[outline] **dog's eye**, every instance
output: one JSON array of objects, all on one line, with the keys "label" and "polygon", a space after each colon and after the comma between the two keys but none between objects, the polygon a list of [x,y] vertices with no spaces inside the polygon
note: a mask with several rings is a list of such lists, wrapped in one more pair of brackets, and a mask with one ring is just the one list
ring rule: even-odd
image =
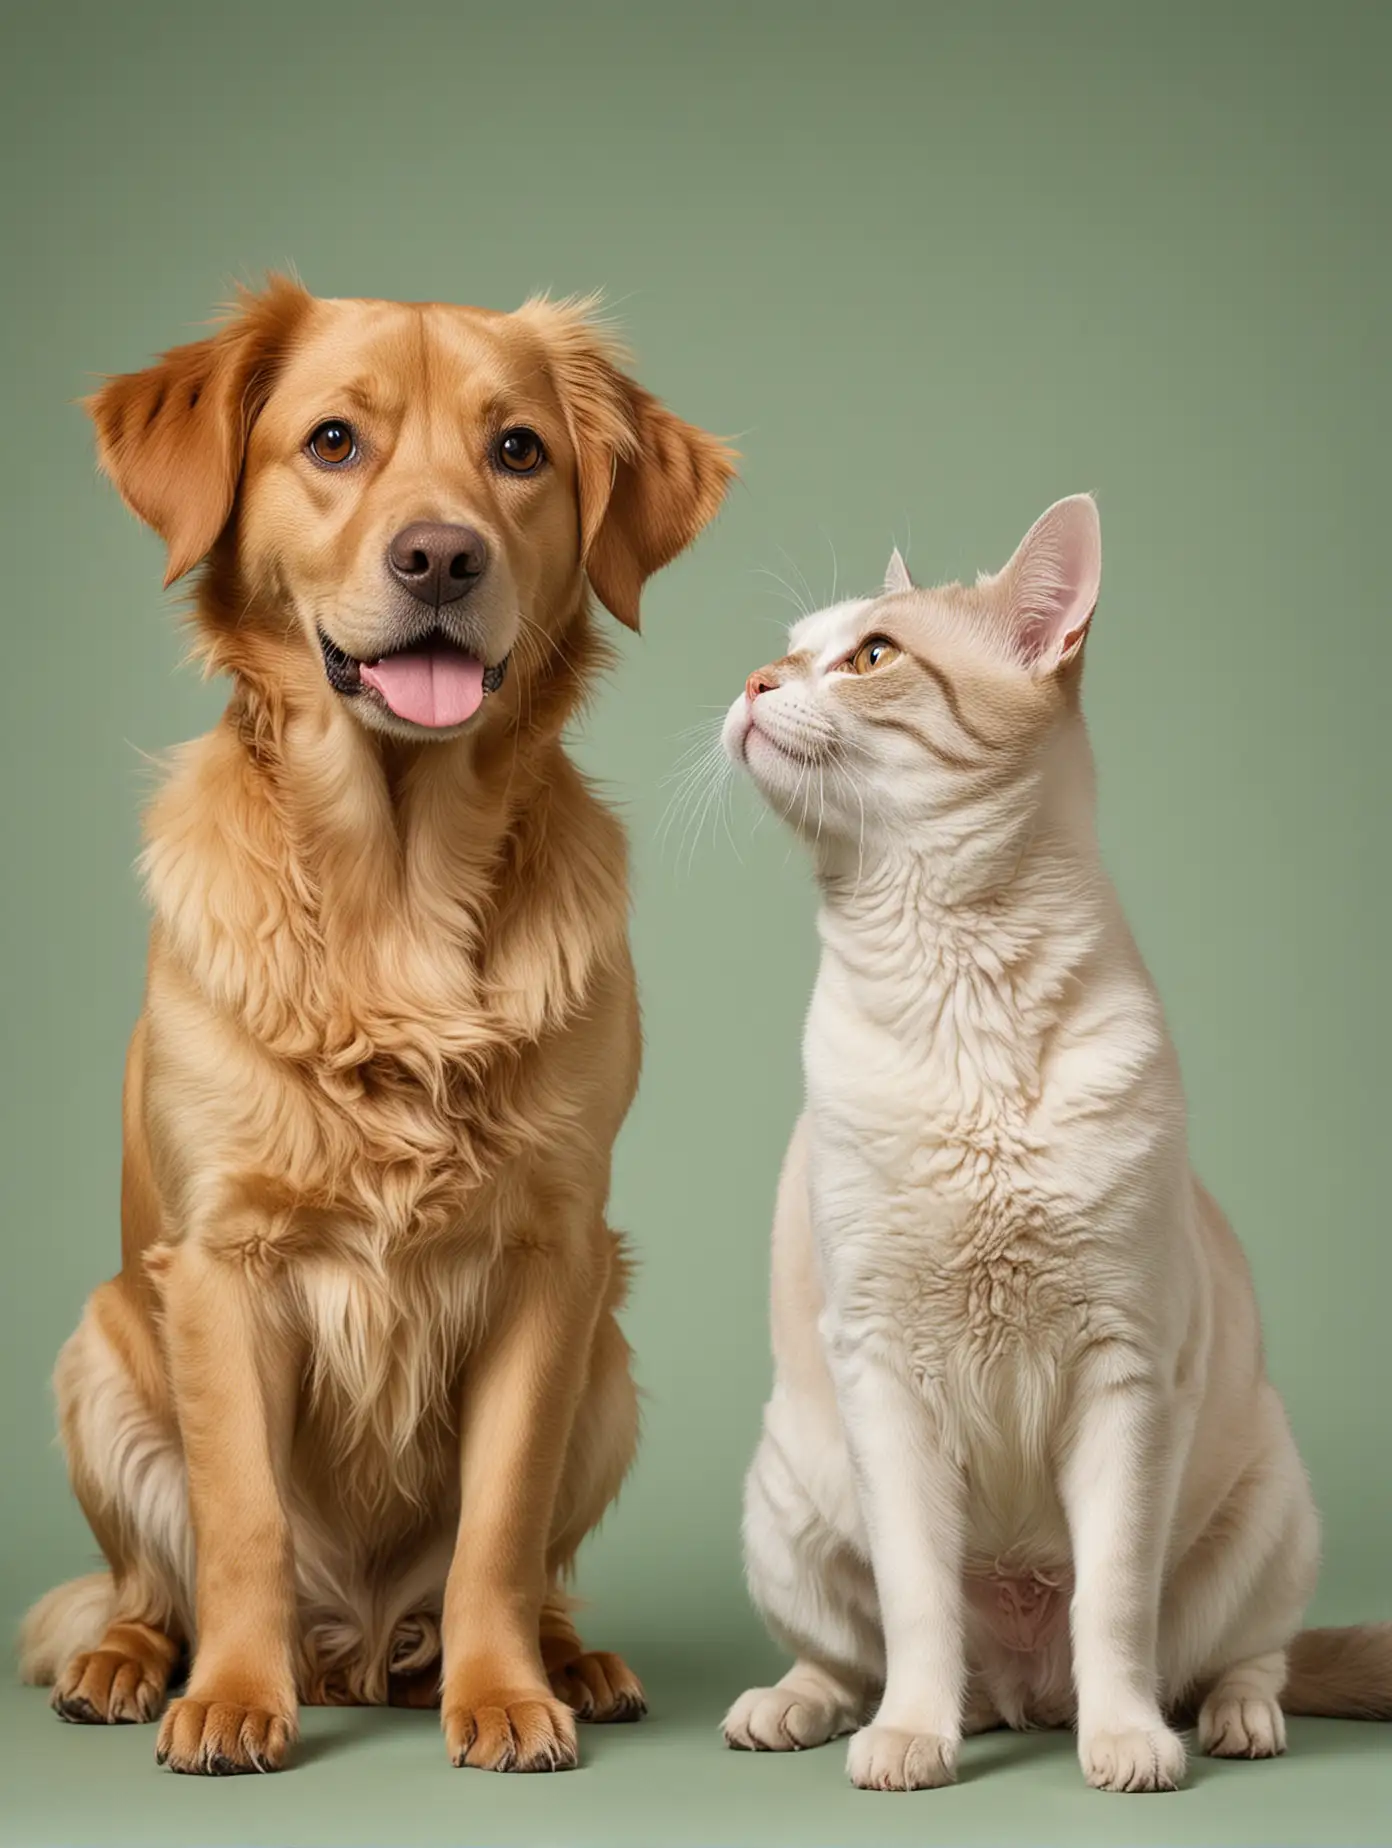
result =
[{"label": "dog's eye", "polygon": [[862,675],[872,672],[889,664],[899,657],[901,651],[891,640],[882,636],[873,636],[862,643],[850,662],[851,669],[854,673]]},{"label": "dog's eye", "polygon": [[545,459],[544,447],[538,434],[528,427],[518,426],[509,429],[502,434],[495,447],[496,458],[501,467],[512,473],[527,474],[535,472]]},{"label": "dog's eye", "polygon": [[305,447],[316,461],[329,466],[341,466],[353,460],[357,453],[357,441],[352,427],[341,420],[331,419],[318,426],[312,433]]}]

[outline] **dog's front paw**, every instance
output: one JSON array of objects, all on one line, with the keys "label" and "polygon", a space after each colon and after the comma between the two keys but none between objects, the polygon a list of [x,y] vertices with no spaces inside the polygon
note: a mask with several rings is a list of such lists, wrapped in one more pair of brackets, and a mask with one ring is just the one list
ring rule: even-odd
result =
[{"label": "dog's front paw", "polygon": [[163,1719],[156,1748],[156,1761],[175,1772],[216,1776],[279,1770],[284,1763],[297,1729],[294,1714],[238,1704],[184,1697],[171,1703]]},{"label": "dog's front paw", "polygon": [[848,1749],[847,1772],[853,1784],[862,1789],[890,1791],[936,1788],[952,1784],[956,1780],[957,1743],[935,1733],[920,1733],[872,1723],[855,1734]]},{"label": "dog's front paw", "polygon": [[1094,1789],[1122,1792],[1149,1792],[1177,1790],[1185,1774],[1186,1754],[1182,1740],[1168,1728],[1160,1725],[1116,1730],[1096,1729],[1080,1739],[1079,1757],[1086,1780]]},{"label": "dog's front paw", "polygon": [[446,1697],[441,1717],[449,1756],[453,1765],[494,1771],[545,1772],[572,1769],[579,1763],[575,1719],[568,1707],[550,1695],[526,1689],[490,1690],[463,1700]]}]

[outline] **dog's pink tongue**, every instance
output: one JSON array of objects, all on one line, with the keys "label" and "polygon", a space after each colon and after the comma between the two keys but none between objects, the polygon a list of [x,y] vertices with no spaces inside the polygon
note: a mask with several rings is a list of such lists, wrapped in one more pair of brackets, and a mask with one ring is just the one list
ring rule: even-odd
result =
[{"label": "dog's pink tongue", "polygon": [[483,662],[457,650],[437,645],[390,655],[373,664],[363,663],[360,670],[362,682],[376,690],[395,714],[422,727],[445,728],[461,724],[475,713],[483,700]]}]

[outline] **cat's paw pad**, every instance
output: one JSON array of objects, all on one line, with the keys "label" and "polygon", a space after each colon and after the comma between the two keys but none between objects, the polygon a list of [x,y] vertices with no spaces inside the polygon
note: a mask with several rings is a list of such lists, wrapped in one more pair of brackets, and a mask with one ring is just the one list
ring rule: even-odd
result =
[{"label": "cat's paw pad", "polygon": [[755,1751],[795,1751],[819,1746],[852,1729],[856,1720],[843,1706],[810,1692],[778,1687],[749,1689],[733,1704],[722,1725],[726,1742],[732,1749]]},{"label": "cat's paw pad", "polygon": [[847,1774],[858,1788],[889,1791],[937,1788],[951,1784],[956,1780],[957,1743],[935,1733],[919,1733],[876,1724],[863,1727],[851,1740],[847,1761]]},{"label": "cat's paw pad", "polygon": [[1203,1753],[1216,1757],[1259,1759],[1280,1756],[1286,1751],[1286,1734],[1284,1716],[1277,1700],[1262,1696],[1254,1697],[1218,1689],[1203,1703],[1198,1720],[1198,1744]]},{"label": "cat's paw pad", "polygon": [[1183,1779],[1187,1757],[1182,1740],[1165,1726],[1093,1731],[1080,1741],[1079,1757],[1086,1780],[1093,1788],[1122,1792],[1148,1792],[1176,1790]]}]

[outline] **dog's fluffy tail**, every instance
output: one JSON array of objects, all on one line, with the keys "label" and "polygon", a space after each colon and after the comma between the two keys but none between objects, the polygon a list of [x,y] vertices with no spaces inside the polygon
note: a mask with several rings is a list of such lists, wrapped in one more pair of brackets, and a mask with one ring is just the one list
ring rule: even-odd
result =
[{"label": "dog's fluffy tail", "polygon": [[115,1601],[114,1582],[109,1572],[100,1572],[63,1583],[46,1594],[29,1610],[21,1625],[19,1640],[19,1666],[22,1679],[30,1684],[50,1685],[74,1655],[97,1648],[113,1613]]},{"label": "dog's fluffy tail", "polygon": [[1297,1636],[1289,1649],[1289,1673],[1280,1704],[1289,1715],[1379,1720],[1392,1720],[1392,1622],[1345,1627],[1308,1630]]}]

